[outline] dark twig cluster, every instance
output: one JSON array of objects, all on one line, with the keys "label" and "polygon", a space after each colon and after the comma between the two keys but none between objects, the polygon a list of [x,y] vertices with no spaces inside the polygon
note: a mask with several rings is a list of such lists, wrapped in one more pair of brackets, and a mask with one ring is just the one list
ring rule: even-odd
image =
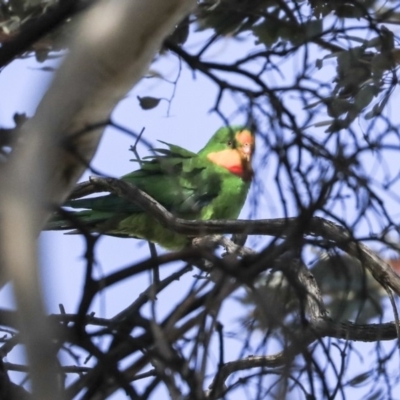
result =
[{"label": "dark twig cluster", "polygon": [[[186,221],[175,218],[158,203],[136,188],[121,181],[109,178],[93,178],[90,183],[94,192],[100,187],[136,203],[169,228],[178,232],[200,237],[193,242],[197,244],[179,252],[153,257],[97,279],[92,276],[93,257],[87,252],[87,273],[84,294],[77,314],[62,314],[49,317],[57,327],[58,336],[54,338],[60,351],[84,352],[96,361],[92,365],[60,366],[60,374],[77,376],[65,391],[72,398],[85,389],[84,399],[105,397],[122,387],[130,398],[145,398],[163,382],[172,396],[181,396],[185,393],[195,399],[218,398],[234,388],[226,385],[227,379],[236,372],[257,369],[279,375],[291,374],[292,365],[299,355],[311,357],[310,346],[325,337],[357,341],[393,340],[397,338],[396,323],[377,324],[337,323],[329,318],[318,286],[312,274],[293,251],[294,229],[298,220],[222,221]],[[298,322],[280,326],[286,343],[282,350],[265,356],[249,356],[227,363],[222,356],[208,391],[203,390],[208,369],[194,367],[207,361],[211,337],[218,334],[221,351],[226,339],[218,319],[220,308],[231,295],[243,286],[253,290],[258,276],[267,271],[282,271],[298,300]],[[184,261],[183,265],[174,273],[147,288],[126,308],[110,319],[97,318],[89,314],[94,296],[109,289],[113,285],[174,261]],[[400,280],[382,260],[365,246],[355,242],[345,229],[320,218],[314,218],[302,234],[318,237],[357,256],[381,284],[398,293]],[[207,275],[194,283],[183,302],[161,321],[143,315],[145,305],[155,303],[163,294],[163,290],[193,270],[194,265]],[[239,247],[220,234],[226,232],[267,234],[281,238],[282,242],[269,245],[261,253]],[[261,303],[264,317],[273,324],[281,324],[280,317],[257,295],[255,301]],[[5,336],[2,351],[4,357],[19,344],[17,332]],[[1,318],[3,324],[14,326],[13,313],[2,311]],[[148,382],[145,390],[140,396],[133,383],[139,380]],[[119,367],[119,361],[136,354],[135,360],[126,367]],[[216,256],[213,249],[216,245],[224,245],[226,253],[223,257]],[[99,339],[110,335],[113,339],[107,348],[99,346]],[[25,366],[6,363],[5,368],[16,371],[27,371]],[[90,232],[84,232],[90,250],[92,238]],[[177,377],[186,384],[177,385]]]}]

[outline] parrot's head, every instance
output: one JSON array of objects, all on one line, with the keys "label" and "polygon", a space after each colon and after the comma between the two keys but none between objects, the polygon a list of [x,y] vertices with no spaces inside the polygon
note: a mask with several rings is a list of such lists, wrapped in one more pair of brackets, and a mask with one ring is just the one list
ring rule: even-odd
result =
[{"label": "parrot's head", "polygon": [[232,173],[239,176],[246,181],[250,181],[253,176],[253,171],[251,163],[255,147],[255,139],[254,135],[248,128],[241,126],[221,127],[213,136],[206,145],[198,154],[206,156],[208,160],[220,166],[225,168]]}]

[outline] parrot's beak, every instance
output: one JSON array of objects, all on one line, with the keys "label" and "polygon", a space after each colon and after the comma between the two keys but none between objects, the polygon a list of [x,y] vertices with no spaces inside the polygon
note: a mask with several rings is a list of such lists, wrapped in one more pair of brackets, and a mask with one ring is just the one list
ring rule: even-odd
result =
[{"label": "parrot's beak", "polygon": [[236,134],[236,139],[239,145],[238,152],[239,150],[240,156],[240,157],[248,163],[250,162],[254,151],[254,138],[250,131],[246,130],[241,131]]},{"label": "parrot's beak", "polygon": [[246,160],[248,162],[250,161],[253,153],[253,149],[250,143],[244,143],[241,147],[240,151],[242,158]]}]

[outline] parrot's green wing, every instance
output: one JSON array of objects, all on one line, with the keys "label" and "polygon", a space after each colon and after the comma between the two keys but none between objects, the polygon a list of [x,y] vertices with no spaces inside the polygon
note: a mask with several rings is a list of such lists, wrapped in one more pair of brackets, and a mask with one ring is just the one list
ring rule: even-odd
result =
[{"label": "parrot's green wing", "polygon": [[[170,149],[154,149],[159,155],[143,160],[141,169],[125,175],[121,179],[136,186],[154,198],[168,210],[179,216],[194,217],[203,207],[211,202],[219,193],[221,186],[221,176],[210,170],[211,163],[204,159],[200,159],[196,154],[174,145],[168,145]],[[73,200],[66,203],[68,207],[89,209],[95,212],[100,212],[101,216],[94,214],[93,217],[97,220],[105,217],[105,213],[122,213],[126,214],[142,212],[142,209],[133,203],[114,195],[108,195],[92,198]]]}]

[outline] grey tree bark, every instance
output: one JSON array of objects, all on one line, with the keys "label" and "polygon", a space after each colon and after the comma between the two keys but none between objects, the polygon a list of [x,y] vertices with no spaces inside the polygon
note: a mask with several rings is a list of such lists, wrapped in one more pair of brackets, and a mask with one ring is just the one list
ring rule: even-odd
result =
[{"label": "grey tree bark", "polygon": [[53,347],[51,329],[45,318],[37,256],[37,236],[50,213],[50,204],[59,205],[64,201],[92,158],[100,141],[104,128],[88,129],[92,124],[107,120],[112,110],[123,97],[142,77],[165,38],[179,21],[195,6],[195,0],[104,0],[95,5],[82,16],[70,45],[70,50],[38,108],[36,114],[23,129],[21,145],[17,147],[1,179],[0,212],[1,218],[0,231],[1,273],[3,281],[12,279],[17,304],[21,334],[23,335],[30,367],[34,399],[61,399],[56,378],[57,362]]}]

